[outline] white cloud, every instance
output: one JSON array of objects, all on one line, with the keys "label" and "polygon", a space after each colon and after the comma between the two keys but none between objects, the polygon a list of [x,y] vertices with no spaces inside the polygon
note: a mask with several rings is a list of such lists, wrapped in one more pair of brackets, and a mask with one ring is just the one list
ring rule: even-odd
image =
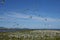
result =
[{"label": "white cloud", "polygon": [[[46,17],[42,18],[44,17],[35,17],[31,18],[33,19],[46,22],[57,22],[59,21],[60,23],[60,19],[49,18],[45,18]],[[48,20],[46,21],[45,19],[46,19]]]},{"label": "white cloud", "polygon": [[29,16],[21,13],[11,12],[7,12],[9,13],[4,14],[11,17],[20,18],[29,18]]},{"label": "white cloud", "polygon": [[[59,21],[60,22],[60,19],[54,19],[54,18],[46,18],[46,17],[43,18],[43,17],[34,16],[34,15],[26,15],[27,14],[17,13],[17,12],[7,12],[5,13],[5,16],[2,17],[4,19],[12,20],[16,18],[29,18],[33,20],[37,20],[37,21],[44,21],[44,22],[58,22]],[[32,16],[32,18],[29,17]],[[47,19],[47,21],[44,20]],[[1,17],[0,17],[1,18]]]}]

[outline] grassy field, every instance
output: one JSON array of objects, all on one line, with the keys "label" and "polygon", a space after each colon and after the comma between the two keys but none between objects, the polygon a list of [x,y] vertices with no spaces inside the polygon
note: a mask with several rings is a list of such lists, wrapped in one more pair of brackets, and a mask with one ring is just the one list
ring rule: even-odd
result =
[{"label": "grassy field", "polygon": [[20,30],[22,31],[10,32],[0,32],[0,40],[60,40],[60,31],[52,30]]}]

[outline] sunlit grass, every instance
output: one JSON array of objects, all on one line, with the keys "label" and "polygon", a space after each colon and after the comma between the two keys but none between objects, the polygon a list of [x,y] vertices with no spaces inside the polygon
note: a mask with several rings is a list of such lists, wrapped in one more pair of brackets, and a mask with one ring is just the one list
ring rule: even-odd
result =
[{"label": "sunlit grass", "polygon": [[22,31],[10,32],[0,32],[0,40],[60,40],[60,31],[56,31],[50,30],[52,31],[48,30],[49,31],[45,30],[20,30]]}]

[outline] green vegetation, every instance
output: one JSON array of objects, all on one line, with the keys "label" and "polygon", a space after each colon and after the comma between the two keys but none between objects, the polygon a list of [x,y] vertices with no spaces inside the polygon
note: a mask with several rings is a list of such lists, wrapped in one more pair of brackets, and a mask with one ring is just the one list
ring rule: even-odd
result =
[{"label": "green vegetation", "polygon": [[10,32],[0,32],[0,40],[60,40],[60,31],[47,30],[22,30],[24,31],[20,30],[22,31]]}]

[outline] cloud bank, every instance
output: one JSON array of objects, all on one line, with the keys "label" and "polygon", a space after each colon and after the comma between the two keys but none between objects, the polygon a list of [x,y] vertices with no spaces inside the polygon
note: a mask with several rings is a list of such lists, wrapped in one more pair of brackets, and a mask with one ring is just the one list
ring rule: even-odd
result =
[{"label": "cloud bank", "polygon": [[[13,20],[17,18],[20,19],[20,18],[29,19],[40,21],[49,22],[60,22],[60,19],[51,18],[47,17],[49,18],[43,17],[39,17],[35,15],[28,15],[20,13],[14,12],[6,12],[5,11],[4,16],[0,16],[0,20]],[[46,19],[46,20],[45,21],[45,19]]]}]

